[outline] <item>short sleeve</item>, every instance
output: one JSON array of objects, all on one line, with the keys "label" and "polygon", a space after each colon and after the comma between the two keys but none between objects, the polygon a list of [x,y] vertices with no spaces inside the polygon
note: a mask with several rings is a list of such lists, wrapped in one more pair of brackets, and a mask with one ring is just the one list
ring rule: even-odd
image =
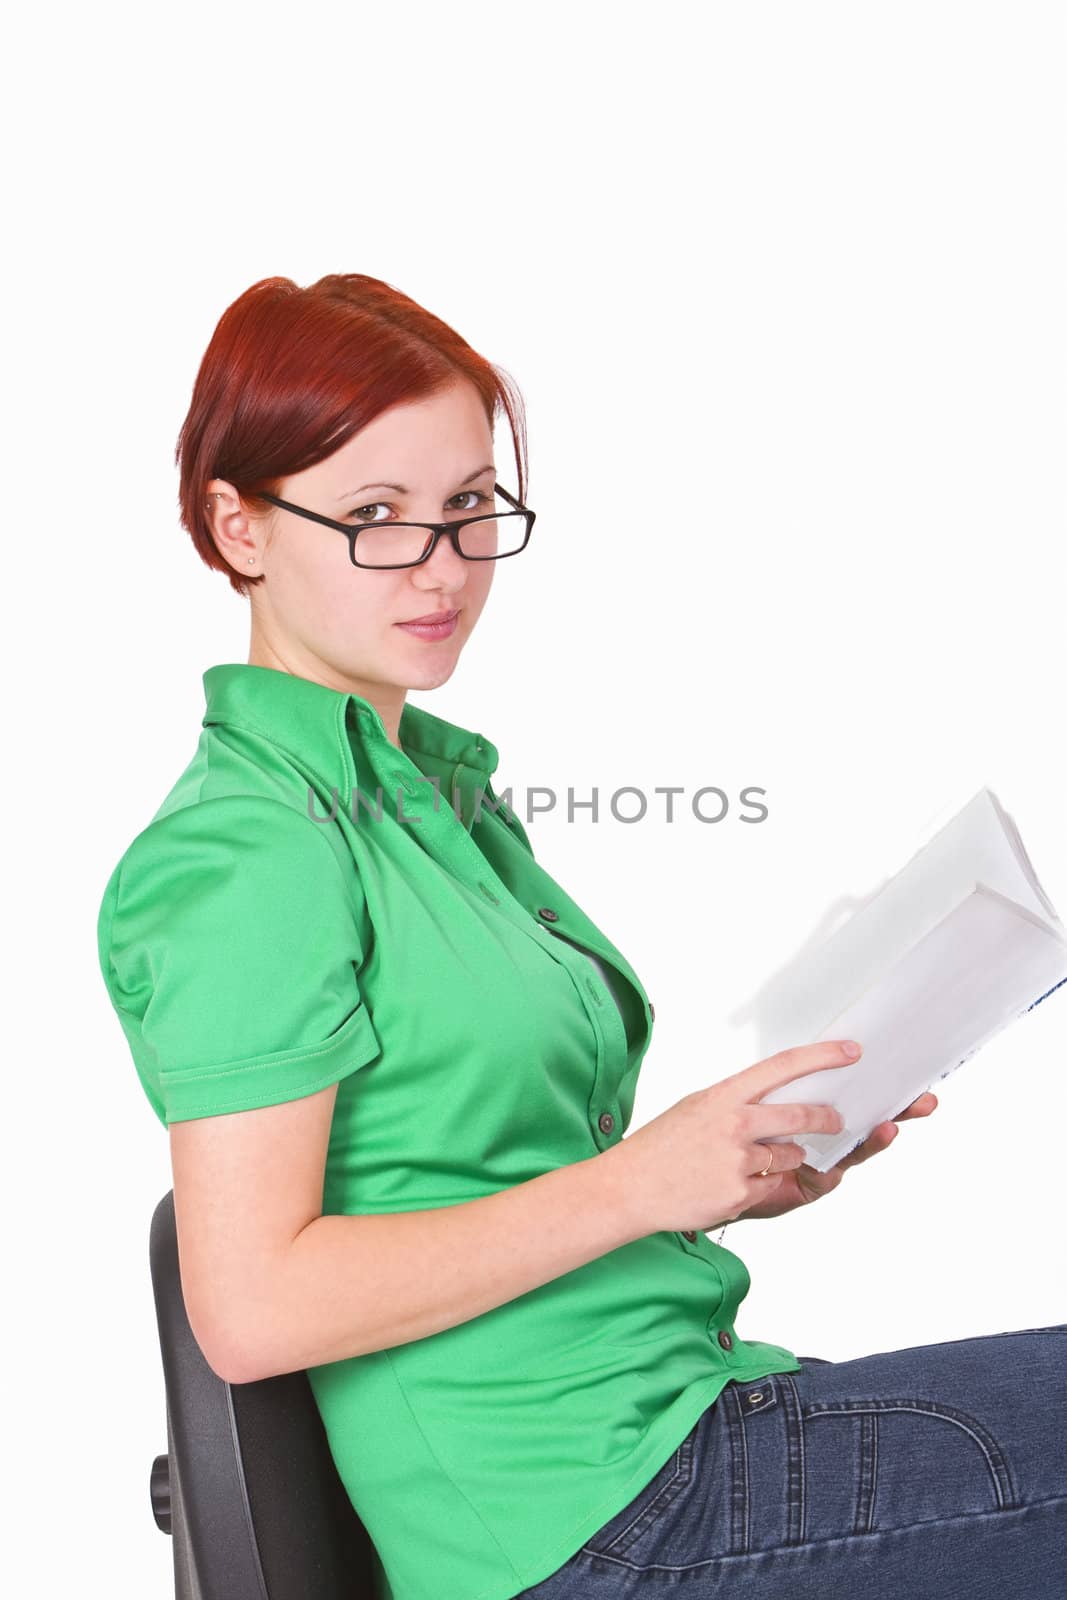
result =
[{"label": "short sleeve", "polygon": [[100,968],[147,1094],[163,1124],[290,1101],[315,1092],[372,1062],[382,1051],[360,986],[366,920],[355,862],[326,835],[329,828],[282,802],[263,797],[229,796],[198,802],[154,820],[131,844],[108,880],[97,921]]}]

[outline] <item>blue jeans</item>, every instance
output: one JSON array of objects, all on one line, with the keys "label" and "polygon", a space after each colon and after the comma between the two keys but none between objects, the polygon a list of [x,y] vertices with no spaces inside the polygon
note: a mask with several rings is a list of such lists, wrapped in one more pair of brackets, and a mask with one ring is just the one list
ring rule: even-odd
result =
[{"label": "blue jeans", "polygon": [[1067,1600],[1067,1328],[1067,1324],[960,1339],[838,1361],[804,1357],[800,1371],[728,1384],[648,1485],[557,1571],[522,1595],[548,1600],[829,1600]]}]

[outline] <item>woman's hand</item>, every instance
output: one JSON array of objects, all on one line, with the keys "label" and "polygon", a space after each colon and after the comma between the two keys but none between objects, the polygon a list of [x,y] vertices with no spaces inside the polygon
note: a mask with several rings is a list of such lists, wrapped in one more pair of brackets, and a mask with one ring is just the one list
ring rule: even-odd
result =
[{"label": "woman's hand", "polygon": [[[658,1231],[706,1229],[744,1215],[779,1190],[782,1175],[797,1171],[806,1153],[796,1136],[807,1133],[838,1134],[846,1126],[840,1112],[830,1104],[763,1101],[762,1096],[813,1072],[854,1066],[863,1048],[847,1049],[848,1041],[828,1040],[786,1049],[689,1095],[596,1157],[620,1177],[613,1185],[612,1204],[625,1207],[634,1238]],[[767,1146],[765,1139],[784,1136],[783,1142]]]},{"label": "woman's hand", "polygon": [[838,1187],[846,1170],[887,1149],[897,1136],[896,1122],[930,1115],[938,1105],[937,1096],[927,1090],[892,1120],[877,1124],[868,1137],[832,1168],[823,1174],[804,1162],[797,1168],[778,1173],[776,1186],[750,1207],[740,1213],[737,1219],[768,1219],[780,1216],[822,1197]]}]

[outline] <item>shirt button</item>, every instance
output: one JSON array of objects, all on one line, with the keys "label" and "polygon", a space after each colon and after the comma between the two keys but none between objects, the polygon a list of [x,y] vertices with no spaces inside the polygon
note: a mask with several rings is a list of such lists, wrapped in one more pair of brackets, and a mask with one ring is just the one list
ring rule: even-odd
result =
[{"label": "shirt button", "polygon": [[540,907],[537,914],[546,921],[553,922],[559,920],[558,913],[553,909],[546,907]]},{"label": "shirt button", "polygon": [[603,1112],[598,1119],[598,1124],[602,1132],[607,1133],[612,1132],[616,1121],[610,1112]]},{"label": "shirt button", "polygon": [[728,1330],[721,1330],[718,1334],[718,1341],[721,1347],[726,1350],[730,1350],[733,1345],[733,1339]]},{"label": "shirt button", "polygon": [[682,1230],[683,1237],[691,1242],[695,1242],[697,1238],[697,1234],[695,1230]]}]

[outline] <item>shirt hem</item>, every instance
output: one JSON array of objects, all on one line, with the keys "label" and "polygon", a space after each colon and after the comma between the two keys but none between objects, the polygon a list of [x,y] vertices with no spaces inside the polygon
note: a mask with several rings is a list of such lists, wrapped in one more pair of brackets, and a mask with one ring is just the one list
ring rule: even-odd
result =
[{"label": "shirt hem", "polygon": [[[638,1495],[694,1427],[701,1416],[731,1380],[749,1382],[774,1372],[799,1370],[801,1362],[788,1351],[790,1360],[770,1367],[765,1361],[755,1361],[713,1374],[708,1380],[685,1393],[685,1404],[678,1403],[660,1416],[645,1435],[646,1463],[610,1496],[586,1515],[558,1544],[524,1574],[521,1589],[516,1589],[506,1581],[479,1591],[471,1600],[514,1600],[526,1589],[545,1581],[577,1554],[585,1542]],[[649,1470],[648,1458],[658,1463]],[[647,1445],[650,1439],[654,1441],[654,1448]]]}]

